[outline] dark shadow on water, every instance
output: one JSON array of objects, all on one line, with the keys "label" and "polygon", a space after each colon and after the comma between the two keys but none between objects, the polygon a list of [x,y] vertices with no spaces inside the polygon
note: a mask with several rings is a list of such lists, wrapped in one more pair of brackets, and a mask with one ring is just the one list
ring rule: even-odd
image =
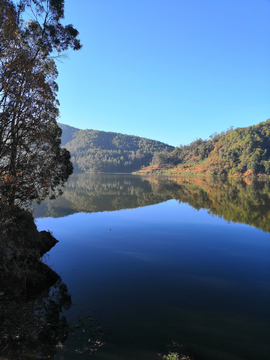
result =
[{"label": "dark shadow on water", "polygon": [[19,359],[27,357],[38,358],[53,358],[56,352],[58,343],[63,343],[68,336],[69,326],[65,317],[61,314],[64,309],[68,309],[71,305],[71,298],[65,285],[60,278],[52,287],[45,290],[37,296],[33,297],[24,297],[12,299],[2,294],[0,302],[1,305],[0,314],[1,321],[0,330],[1,337],[0,348],[1,355],[9,359]]}]

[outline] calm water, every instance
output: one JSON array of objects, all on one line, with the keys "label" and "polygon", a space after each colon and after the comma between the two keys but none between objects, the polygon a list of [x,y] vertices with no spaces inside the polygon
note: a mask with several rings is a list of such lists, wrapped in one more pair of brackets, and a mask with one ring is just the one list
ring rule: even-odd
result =
[{"label": "calm water", "polygon": [[[88,359],[94,342],[96,347],[106,342],[96,353],[96,359],[160,359],[157,353],[168,354],[167,346],[174,342],[187,345],[193,352],[196,359],[219,360],[270,359],[270,184],[263,182],[254,183],[217,181],[201,179],[144,179],[129,175],[99,175],[81,174],[72,176],[62,197],[42,204],[36,209],[37,225],[40,230],[49,229],[60,242],[50,251],[46,260],[61,277],[71,296],[72,306],[61,313],[73,324],[78,325],[57,348],[54,359]],[[80,325],[80,315],[85,322]]]}]

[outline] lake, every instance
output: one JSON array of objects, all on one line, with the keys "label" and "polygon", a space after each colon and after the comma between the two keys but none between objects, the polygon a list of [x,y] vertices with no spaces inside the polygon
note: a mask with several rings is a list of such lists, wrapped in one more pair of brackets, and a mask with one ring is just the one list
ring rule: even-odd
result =
[{"label": "lake", "polygon": [[94,352],[97,359],[138,359],[142,360],[161,359],[159,354],[166,355],[178,344],[182,344],[184,351],[189,351],[198,360],[233,360],[270,359],[270,183],[263,181],[243,181],[196,178],[145,178],[129,175],[105,174],[75,174],[70,177],[63,196],[51,201],[46,201],[35,209],[36,222],[39,230],[49,229],[59,241],[44,259],[59,274],[71,297],[70,305],[61,307],[61,313],[73,326],[59,343],[53,355],[55,359],[87,359]]}]

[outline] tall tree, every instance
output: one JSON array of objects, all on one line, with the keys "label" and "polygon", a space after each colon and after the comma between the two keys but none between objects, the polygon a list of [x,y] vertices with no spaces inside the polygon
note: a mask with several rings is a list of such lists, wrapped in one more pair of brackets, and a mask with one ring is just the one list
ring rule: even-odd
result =
[{"label": "tall tree", "polygon": [[61,191],[58,185],[63,185],[72,171],[69,152],[61,147],[61,130],[56,123],[59,115],[57,95],[58,88],[56,80],[58,74],[54,58],[60,57],[66,49],[80,50],[81,46],[78,36],[78,32],[72,25],[62,26],[61,21],[64,16],[64,0],[21,0],[16,4],[11,0],[0,0],[0,193],[3,203],[23,203],[34,200],[39,201],[43,200],[48,194],[53,197]]}]

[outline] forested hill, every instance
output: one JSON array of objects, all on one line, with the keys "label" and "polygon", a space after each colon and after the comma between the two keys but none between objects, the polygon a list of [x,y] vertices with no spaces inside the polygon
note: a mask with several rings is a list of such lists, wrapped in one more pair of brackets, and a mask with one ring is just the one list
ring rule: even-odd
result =
[{"label": "forested hill", "polygon": [[62,129],[62,144],[71,154],[71,159],[73,163],[75,172],[130,172],[139,170],[143,166],[147,166],[151,163],[153,156],[156,152],[166,151],[171,152],[174,147],[161,142],[140,137],[111,132],[92,130],[82,130],[62,124],[58,124]]},{"label": "forested hill", "polygon": [[178,147],[170,153],[162,152],[154,155],[152,166],[141,170],[140,173],[168,173],[172,174],[191,173],[207,173],[217,175],[238,175],[243,176],[265,174],[270,176],[270,118],[266,121],[253,126],[242,128],[230,129],[225,132],[212,134],[208,140],[198,139],[188,145]]},{"label": "forested hill", "polygon": [[58,124],[61,128],[62,129],[61,144],[63,146],[75,138],[77,133],[81,130],[80,129],[63,124],[58,123]]}]

